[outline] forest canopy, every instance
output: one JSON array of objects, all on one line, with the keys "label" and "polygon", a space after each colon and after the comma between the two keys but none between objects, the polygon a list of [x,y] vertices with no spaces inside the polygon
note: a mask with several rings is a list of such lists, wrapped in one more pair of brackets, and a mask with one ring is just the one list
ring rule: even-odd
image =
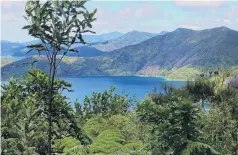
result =
[{"label": "forest canopy", "polygon": [[[137,101],[125,94],[118,94],[114,92],[115,87],[100,93],[95,92],[90,98],[86,96],[83,103],[75,102],[75,107],[71,107],[72,103],[68,102],[67,97],[62,94],[63,90],[70,91],[71,84],[59,79],[55,79],[56,93],[54,98],[53,115],[53,132],[52,148],[54,153],[65,154],[78,154],[82,155],[99,154],[129,154],[144,155],[171,154],[175,155],[180,154],[184,155],[225,154],[233,155],[237,154],[237,130],[238,112],[237,105],[238,93],[237,89],[224,85],[220,86],[221,78],[217,76],[216,80],[203,77],[188,83],[183,87],[178,89],[170,86],[166,86],[163,93],[157,93],[155,90],[142,100]],[[28,74],[23,76],[21,80],[12,78],[7,83],[2,85],[2,102],[1,106],[2,118],[2,154],[47,154],[47,99],[45,96],[49,76],[41,70],[31,69]],[[203,103],[209,104],[210,110],[204,109]]]}]

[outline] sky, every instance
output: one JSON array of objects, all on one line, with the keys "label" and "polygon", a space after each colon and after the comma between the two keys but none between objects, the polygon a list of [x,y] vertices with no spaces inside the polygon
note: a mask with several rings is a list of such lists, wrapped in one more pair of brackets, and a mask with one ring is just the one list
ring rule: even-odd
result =
[{"label": "sky", "polygon": [[[197,30],[212,28],[221,26],[225,26],[238,31],[238,1],[216,1],[212,0],[192,1],[194,0],[186,1],[135,1],[121,1],[109,0],[105,1],[93,0],[86,3],[86,8],[91,11],[97,8],[96,21],[92,24],[93,26],[92,30],[99,34],[107,33],[115,31],[126,33],[133,30],[158,33],[162,31],[172,31],[178,28],[187,28]],[[29,41],[35,39],[29,36],[27,30],[22,30],[22,27],[27,24],[27,23],[23,17],[24,13],[24,9],[26,1],[9,1],[11,0],[3,1],[1,0],[1,40],[6,40],[16,42],[16,41],[21,42]]]}]

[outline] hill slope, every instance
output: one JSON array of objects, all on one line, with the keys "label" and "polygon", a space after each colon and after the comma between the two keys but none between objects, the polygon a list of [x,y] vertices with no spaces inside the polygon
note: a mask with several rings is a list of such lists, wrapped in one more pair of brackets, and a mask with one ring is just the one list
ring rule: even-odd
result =
[{"label": "hill slope", "polygon": [[143,32],[135,31],[131,31],[120,37],[112,40],[106,41],[102,43],[97,43],[90,46],[105,52],[110,52],[116,49],[119,49],[126,46],[130,45],[134,45],[151,38],[157,35],[158,34]]},{"label": "hill slope", "polygon": [[142,75],[148,68],[150,69],[154,67],[162,69],[170,70],[180,68],[186,66],[198,69],[215,69],[219,67],[229,67],[238,65],[238,32],[224,27],[217,28],[199,31],[195,31],[187,29],[182,29],[180,28],[174,31],[161,36],[157,36],[141,43],[136,45],[126,47],[112,52],[108,57],[115,59],[115,60],[111,67],[119,69],[126,72],[129,71],[134,73],[139,71]]},{"label": "hill slope", "polygon": [[[186,79],[205,70],[212,70],[222,68],[229,68],[238,66],[238,32],[224,27],[216,28],[198,31],[194,31],[192,30],[179,28],[172,32],[167,33],[164,35],[159,35],[135,45],[131,45],[111,52],[105,55],[96,57],[78,59],[69,64],[62,63],[58,73],[59,76],[87,76],[92,75],[96,76],[101,75],[131,75],[154,76],[162,76],[174,79]],[[15,70],[19,70],[19,62],[17,62],[5,66],[1,69],[6,73],[1,74],[4,76],[9,75]],[[44,65],[40,62],[35,66],[44,70]]]}]

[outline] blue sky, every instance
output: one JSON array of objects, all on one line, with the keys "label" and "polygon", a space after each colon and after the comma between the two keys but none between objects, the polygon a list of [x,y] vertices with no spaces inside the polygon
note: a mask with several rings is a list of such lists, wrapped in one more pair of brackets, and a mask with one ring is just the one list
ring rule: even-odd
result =
[{"label": "blue sky", "polygon": [[[96,14],[97,20],[93,24],[93,30],[99,34],[117,31],[125,33],[134,30],[149,32],[154,32],[158,33],[162,31],[172,31],[179,27],[188,28],[198,30],[221,26],[225,26],[238,31],[238,1],[205,1],[207,0],[199,1],[134,1],[100,1],[95,1],[87,2],[86,6],[89,10],[98,9],[97,16]],[[20,28],[27,24],[23,17],[24,13],[24,6],[27,1],[11,1],[1,1],[1,40],[17,41],[21,42],[33,40],[27,33],[27,31]]]}]

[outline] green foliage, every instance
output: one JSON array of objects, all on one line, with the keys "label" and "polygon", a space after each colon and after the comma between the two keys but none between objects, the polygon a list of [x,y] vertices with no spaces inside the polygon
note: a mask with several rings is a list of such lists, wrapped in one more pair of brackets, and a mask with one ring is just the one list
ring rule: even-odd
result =
[{"label": "green foliage", "polygon": [[[58,154],[67,155],[159,155],[167,154],[174,155],[212,155],[219,154],[236,155],[238,151],[238,130],[237,126],[238,118],[237,111],[238,91],[228,86],[222,85],[220,81],[204,77],[187,83],[185,87],[178,89],[164,85],[164,93],[157,93],[156,89],[137,105],[136,111],[131,106],[134,100],[125,95],[114,94],[114,87],[102,93],[95,93],[92,98],[86,98],[83,105],[76,101],[74,110],[66,100],[68,98],[60,93],[64,90],[70,90],[70,84],[59,79],[55,80],[53,115],[53,151]],[[23,76],[22,80],[11,78],[8,84],[3,85],[1,110],[2,114],[1,134],[2,142],[2,153],[7,154],[43,154],[47,152],[47,110],[47,82],[50,78],[43,72],[33,68],[27,75]],[[209,110],[202,110],[201,101],[208,103],[212,105]],[[91,145],[85,146],[81,145],[84,143],[89,143],[92,141]]]},{"label": "green foliage", "polygon": [[[23,153],[27,151],[42,153],[45,153],[47,144],[46,140],[47,126],[47,115],[48,111],[47,100],[48,85],[47,84],[49,79],[48,75],[41,71],[34,69],[29,71],[28,75],[23,76],[21,80],[10,78],[8,84],[2,84],[2,91],[1,98],[2,102],[1,106],[2,122],[1,126],[2,128],[2,135],[3,143],[2,152],[7,151],[6,154],[16,154],[11,151],[19,152]],[[66,102],[67,97],[61,94],[64,89],[69,90],[70,84],[62,80],[56,79],[54,89],[55,93],[53,102],[54,102],[52,117],[53,124],[53,128],[52,132],[54,136],[54,139],[59,139],[62,137],[71,135],[83,143],[89,143],[90,141],[77,124],[74,115],[75,115],[70,103]]]},{"label": "green foliage", "polygon": [[[50,0],[43,2],[31,0],[28,0],[25,8],[26,16],[23,17],[28,21],[29,25],[24,26],[23,29],[27,29],[29,34],[30,35],[41,40],[41,44],[30,45],[26,46],[31,50],[29,52],[33,50],[37,51],[39,55],[43,52],[46,54],[49,65],[49,76],[47,93],[48,105],[48,111],[47,111],[49,127],[48,132],[48,153],[51,154],[52,150],[52,139],[53,133],[52,129],[55,122],[58,126],[61,123],[56,120],[51,119],[57,114],[62,113],[70,121],[70,125],[75,131],[80,132],[80,128],[78,128],[74,120],[71,119],[72,117],[68,111],[64,109],[62,110],[55,108],[57,105],[53,103],[56,97],[54,93],[55,85],[55,81],[56,71],[60,63],[65,55],[69,52],[80,52],[77,50],[70,47],[75,43],[81,43],[86,44],[82,37],[82,33],[93,32],[86,28],[92,28],[91,22],[95,21],[97,19],[94,16],[97,10],[96,9],[90,14],[84,6],[87,1],[50,1]],[[82,141],[82,144],[89,143],[89,141],[85,142],[83,140],[86,137],[81,135],[76,135],[78,139]],[[58,62],[57,57],[59,50],[64,52]],[[79,42],[75,42],[77,38]],[[36,62],[32,62],[32,65]]]},{"label": "green foliage", "polygon": [[124,149],[125,148],[129,150],[141,150],[139,149],[143,148],[143,143],[140,141],[134,141],[136,142],[131,142],[124,145]]},{"label": "green foliage", "polygon": [[94,92],[91,98],[89,98],[86,96],[84,100],[84,109],[83,107],[84,114],[86,118],[89,118],[96,114],[109,115],[123,114],[127,112],[131,106],[133,100],[127,96],[129,95],[127,93],[125,96],[117,94],[113,94],[115,87],[111,87],[110,89],[105,91],[102,93],[96,93]]},{"label": "green foliage", "polygon": [[2,136],[2,151],[8,154],[22,154],[20,153],[26,154],[28,153],[33,154],[37,148],[37,144],[44,143],[45,136],[44,134],[46,131],[46,125],[44,121],[45,117],[44,116],[44,106],[40,105],[41,101],[37,98],[38,94],[37,92],[29,91],[31,87],[28,87],[21,81],[12,78],[9,80],[9,84],[3,84],[2,89],[1,99],[2,101],[1,106],[1,110],[2,118],[1,116],[2,124],[1,122],[2,133],[1,138]]},{"label": "green foliage", "polygon": [[[43,3],[36,1],[29,0],[26,5],[25,11],[26,15],[25,19],[31,24],[24,26],[23,29],[27,29],[30,35],[36,38],[40,38],[43,44],[31,45],[27,47],[37,50],[39,52],[48,50],[46,45],[45,47],[45,43],[49,43],[53,47],[58,48],[58,50],[66,49],[61,45],[69,46],[69,48],[72,44],[76,43],[76,39],[81,43],[85,43],[83,39],[81,34],[88,32],[93,32],[86,28],[92,28],[91,22],[97,20],[94,17],[96,10],[91,13],[87,11],[87,10],[84,6],[87,1],[47,1]],[[66,52],[70,51],[71,52],[75,52],[75,49],[67,49]]]},{"label": "green foliage", "polygon": [[106,125],[106,120],[103,118],[99,116],[96,116],[87,120],[83,127],[87,134],[88,135],[92,138],[94,138],[98,136],[100,132],[104,130],[106,126],[105,123]]},{"label": "green foliage", "polygon": [[76,139],[72,137],[66,137],[61,139],[60,139],[55,142],[55,149],[58,150],[62,150],[64,152],[68,152],[69,150],[70,149],[76,146],[81,145],[80,143],[81,142]]},{"label": "green foliage", "polygon": [[[186,91],[186,87],[180,90],[177,90],[166,86],[165,90],[166,94],[153,94],[147,99],[143,102],[138,105],[138,112],[141,119],[142,120],[149,123],[153,125],[152,134],[151,144],[152,154],[158,154],[159,151],[162,154],[180,154],[185,151],[186,152],[193,151],[195,154],[200,152],[200,148],[213,148],[210,146],[208,147],[207,144],[203,144],[199,139],[201,128],[199,122],[203,113],[199,105],[200,104],[193,103],[193,94],[190,98],[188,91]],[[199,144],[201,145],[194,145]],[[214,149],[210,150],[213,151]]]},{"label": "green foliage", "polygon": [[193,153],[194,152],[206,149],[209,149],[212,154],[219,154],[215,149],[208,145],[200,142],[196,142],[188,141],[187,147],[185,148],[186,149],[182,151],[181,155],[192,155]]},{"label": "green foliage", "polygon": [[220,154],[232,154],[232,151],[236,145],[235,138],[233,134],[235,131],[236,121],[232,119],[232,118],[227,105],[221,105],[223,106],[217,108],[211,109],[207,115],[204,115],[200,123],[204,126],[201,133],[202,133],[200,137],[208,144],[213,145],[216,150],[219,150]]},{"label": "green foliage", "polygon": [[141,123],[137,120],[137,116],[135,110],[134,112],[130,112],[124,115],[120,114],[116,115],[112,115],[107,117],[106,118],[99,115],[95,115],[95,116],[87,120],[83,128],[89,136],[93,139],[93,143],[90,147],[91,152],[106,154],[115,153],[117,150],[130,152],[131,151],[137,151],[141,150],[144,146],[142,140],[145,139],[143,134],[146,134],[141,131],[142,126]]},{"label": "green foliage", "polygon": [[109,129],[108,129],[101,132],[98,137],[95,138],[91,146],[90,147],[91,152],[94,153],[110,153],[114,152],[123,148],[123,143],[125,143],[125,139],[121,133],[119,129],[113,128]]},{"label": "green foliage", "polygon": [[179,68],[175,68],[171,70],[165,72],[164,75],[167,79],[175,79],[186,80],[190,80],[196,78],[196,74],[197,76],[201,71],[198,70],[200,69],[193,67],[186,66]]},{"label": "green foliage", "polygon": [[88,155],[89,153],[88,154],[89,150],[86,146],[78,145],[76,146],[75,146],[71,148],[65,153],[63,154],[66,155]]}]

